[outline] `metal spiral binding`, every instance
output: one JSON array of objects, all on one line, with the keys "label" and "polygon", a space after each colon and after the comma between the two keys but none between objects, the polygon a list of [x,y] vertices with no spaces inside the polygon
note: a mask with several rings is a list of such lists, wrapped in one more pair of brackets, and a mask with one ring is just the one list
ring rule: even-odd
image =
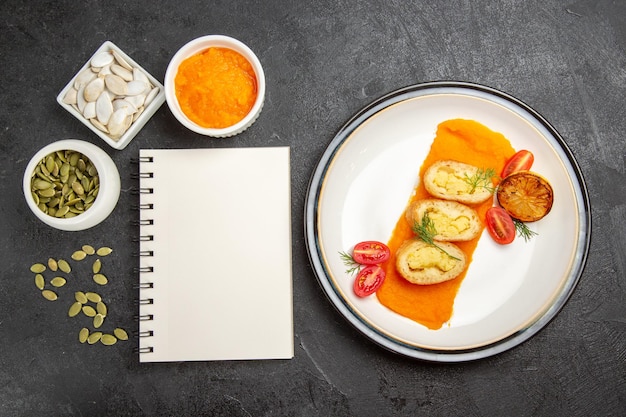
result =
[{"label": "metal spiral binding", "polygon": [[[149,274],[154,272],[153,266],[140,266],[134,269],[142,279],[145,274]],[[150,281],[141,281],[141,278],[139,284],[135,286],[141,294],[142,290],[154,289],[154,282]],[[149,179],[154,178],[154,173],[150,172],[139,172],[130,176],[134,179]],[[139,235],[135,242],[147,242],[154,241],[154,235],[147,233]],[[136,195],[145,194],[154,194],[154,189],[150,187],[139,187],[134,190]],[[154,219],[139,219],[138,221],[134,221],[133,224],[139,226],[149,226],[154,225]],[[140,298],[135,302],[140,306],[154,304],[154,298],[150,297]],[[136,353],[143,354],[155,352],[153,346],[143,346],[136,349]],[[153,210],[155,206],[151,203],[140,203],[133,209],[140,210]],[[140,250],[135,255],[139,257],[153,257],[155,253],[151,250]],[[153,314],[140,314],[136,317],[138,321],[151,321],[155,318]],[[153,157],[149,156],[136,158],[136,162],[141,166],[141,163],[149,163],[153,162]],[[138,333],[139,338],[152,337],[155,333],[151,330],[146,330]]]}]

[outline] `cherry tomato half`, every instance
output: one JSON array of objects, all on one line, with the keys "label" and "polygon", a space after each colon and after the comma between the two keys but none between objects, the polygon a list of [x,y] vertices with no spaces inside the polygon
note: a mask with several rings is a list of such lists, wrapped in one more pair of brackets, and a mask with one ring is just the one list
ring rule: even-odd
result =
[{"label": "cherry tomato half", "polygon": [[529,170],[534,162],[534,155],[530,151],[526,150],[521,150],[516,153],[509,159],[505,165],[501,174],[501,178],[505,178],[509,175],[515,172],[525,170]]},{"label": "cherry tomato half", "polygon": [[381,286],[386,276],[384,269],[378,265],[371,265],[362,269],[358,274],[354,282],[354,291],[357,296],[364,297],[371,295]]},{"label": "cherry tomato half", "polygon": [[486,223],[488,232],[497,243],[502,244],[509,244],[514,240],[516,233],[516,229],[512,218],[505,210],[500,207],[490,207],[486,213]]},{"label": "cherry tomato half", "polygon": [[390,250],[385,244],[375,241],[364,241],[356,244],[353,250],[353,259],[358,263],[364,265],[374,265],[382,263],[389,259],[390,255]]}]

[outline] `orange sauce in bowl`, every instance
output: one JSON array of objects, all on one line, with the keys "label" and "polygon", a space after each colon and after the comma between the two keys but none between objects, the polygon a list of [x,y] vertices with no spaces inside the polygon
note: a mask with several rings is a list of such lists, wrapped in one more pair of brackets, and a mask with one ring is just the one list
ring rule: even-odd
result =
[{"label": "orange sauce in bowl", "polygon": [[[379,300],[384,306],[433,330],[440,329],[452,316],[455,297],[470,264],[480,236],[468,242],[454,242],[466,254],[468,262],[465,269],[456,279],[433,285],[417,285],[409,283],[395,270],[396,251],[405,240],[415,238],[411,228],[403,213],[396,225],[388,244],[392,255],[384,265],[387,276],[383,284],[376,293]],[[492,131],[476,121],[460,119],[444,121],[438,126],[435,138],[428,154],[420,169],[420,179],[428,167],[438,160],[450,159],[476,166],[483,169],[493,168],[497,173],[501,172],[506,162],[515,152],[510,143],[502,134]],[[414,201],[431,197],[420,180],[407,206]],[[493,205],[493,200],[489,198],[486,202],[472,206],[478,213],[480,218],[484,220],[487,209]]]},{"label": "orange sauce in bowl", "polygon": [[253,68],[249,61],[241,54],[229,48],[211,47],[184,60],[180,65],[174,80],[176,96],[182,111],[190,120],[202,127],[219,129],[231,126],[239,122],[250,112],[257,98],[257,79]]}]

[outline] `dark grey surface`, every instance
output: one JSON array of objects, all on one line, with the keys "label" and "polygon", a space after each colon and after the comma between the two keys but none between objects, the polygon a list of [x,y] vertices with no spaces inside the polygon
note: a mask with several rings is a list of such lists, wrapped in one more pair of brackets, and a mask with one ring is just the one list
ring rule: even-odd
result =
[{"label": "dark grey surface", "polygon": [[[1,251],[0,306],[0,416],[328,416],[460,415],[465,416],[614,416],[626,414],[626,180],[625,176],[626,3],[621,1],[396,1],[293,2],[289,1],[60,1],[20,2],[8,0],[0,4],[0,104]],[[309,266],[302,229],[304,197],[313,167],[336,131],[359,109],[385,93],[418,82],[450,79],[481,83],[516,96],[544,115],[561,133],[580,164],[589,188],[593,218],[593,237],[587,267],[574,294],[558,316],[531,340],[498,356],[467,364],[437,365],[407,359],[378,348],[350,327],[325,299]],[[112,282],[102,291],[111,306],[110,320],[134,330],[135,258],[137,229],[130,222],[135,219],[131,160],[141,147],[231,147],[289,145],[291,149],[295,358],[281,361],[139,364],[132,340],[112,347],[80,345],[77,340],[78,323],[66,317],[68,302],[47,303],[34,287],[30,264],[51,257],[68,257],[75,248],[86,243],[112,246],[116,252],[106,259]],[[267,100],[261,117],[247,132],[229,140],[209,140],[184,129],[164,105],[126,150],[114,151],[55,103],[55,95],[105,40],[113,41],[161,81],[171,56],[188,40],[206,34],[226,34],[242,40],[257,53],[267,74]],[[20,184],[27,160],[45,144],[68,137],[91,141],[109,152],[122,173],[122,198],[111,216],[99,226],[83,232],[62,232],[43,225],[26,207]]]}]

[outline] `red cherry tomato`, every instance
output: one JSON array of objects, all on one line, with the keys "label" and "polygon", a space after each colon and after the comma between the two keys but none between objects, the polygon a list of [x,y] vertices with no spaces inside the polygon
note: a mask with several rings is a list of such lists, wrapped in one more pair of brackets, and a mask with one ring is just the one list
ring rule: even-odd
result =
[{"label": "red cherry tomato", "polygon": [[371,265],[362,269],[358,274],[354,282],[354,291],[357,296],[364,297],[371,295],[381,286],[385,278],[386,274],[383,268],[378,265]]},{"label": "red cherry tomato", "polygon": [[356,244],[353,250],[353,259],[358,263],[364,265],[374,265],[382,263],[389,259],[390,255],[390,250],[385,244],[375,241],[364,241]]},{"label": "red cherry tomato", "polygon": [[502,244],[509,244],[514,240],[516,233],[516,229],[512,218],[505,210],[500,207],[490,207],[486,213],[486,223],[488,232],[497,243]]},{"label": "red cherry tomato", "polygon": [[529,170],[534,162],[534,155],[530,151],[526,150],[520,150],[509,159],[504,168],[501,174],[501,178],[505,178],[509,175],[515,172],[525,170]]}]

